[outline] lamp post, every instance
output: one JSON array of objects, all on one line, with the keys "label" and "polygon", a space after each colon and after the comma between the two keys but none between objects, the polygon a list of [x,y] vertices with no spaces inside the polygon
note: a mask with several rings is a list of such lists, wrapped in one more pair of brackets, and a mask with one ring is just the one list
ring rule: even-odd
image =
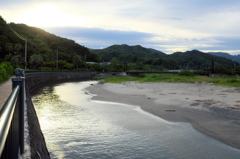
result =
[{"label": "lamp post", "polygon": [[58,51],[57,49],[57,54],[56,63],[56,67],[58,70]]},{"label": "lamp post", "polygon": [[25,38],[25,71],[27,67],[27,38]]}]

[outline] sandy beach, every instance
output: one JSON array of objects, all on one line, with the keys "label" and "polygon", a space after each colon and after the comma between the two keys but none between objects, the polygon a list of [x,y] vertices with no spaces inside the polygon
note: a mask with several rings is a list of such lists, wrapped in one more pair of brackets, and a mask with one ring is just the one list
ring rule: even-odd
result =
[{"label": "sandy beach", "polygon": [[216,86],[206,83],[193,83],[189,84],[183,83],[148,83],[128,82],[123,84],[116,84],[110,83],[93,85],[87,88],[90,93],[98,95],[92,98],[92,100],[96,100],[109,101],[130,104],[139,106],[144,110],[169,121],[178,122],[189,122],[197,130],[207,135],[233,147],[240,149],[240,88],[235,88]]}]

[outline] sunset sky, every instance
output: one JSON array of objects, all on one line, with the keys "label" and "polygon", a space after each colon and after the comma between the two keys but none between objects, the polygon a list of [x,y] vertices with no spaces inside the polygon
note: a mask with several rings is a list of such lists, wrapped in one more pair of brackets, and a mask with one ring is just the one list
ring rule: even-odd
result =
[{"label": "sunset sky", "polygon": [[114,44],[142,45],[147,48],[153,48],[168,53],[172,53],[178,51],[184,51],[196,49],[206,52],[226,52],[232,54],[240,54],[240,0],[86,0],[60,0],[56,1],[52,0],[8,0],[0,2],[0,14],[7,22],[22,23],[41,28],[49,32],[59,36],[74,40],[78,43],[87,47],[97,49],[104,48]]}]

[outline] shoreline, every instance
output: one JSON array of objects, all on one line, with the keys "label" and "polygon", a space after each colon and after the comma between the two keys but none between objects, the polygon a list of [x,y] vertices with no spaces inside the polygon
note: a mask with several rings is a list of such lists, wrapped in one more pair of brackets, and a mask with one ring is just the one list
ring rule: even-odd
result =
[{"label": "shoreline", "polygon": [[240,130],[240,101],[239,96],[240,92],[238,89],[226,87],[213,86],[209,84],[199,84],[171,83],[147,83],[130,82],[122,84],[114,84],[112,83],[92,85],[85,89],[92,94],[97,94],[97,96],[92,97],[92,100],[108,101],[128,104],[140,106],[141,109],[168,121],[179,122],[187,122],[191,124],[193,128],[208,136],[213,138],[226,144],[240,150],[240,138],[239,134]]}]

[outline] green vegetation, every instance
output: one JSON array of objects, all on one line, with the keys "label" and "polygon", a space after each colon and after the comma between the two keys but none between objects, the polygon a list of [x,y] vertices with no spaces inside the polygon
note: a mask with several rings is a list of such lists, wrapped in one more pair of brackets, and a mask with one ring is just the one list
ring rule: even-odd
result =
[{"label": "green vegetation", "polygon": [[112,59],[116,59],[120,66],[124,64],[122,63],[127,63],[127,70],[151,70],[155,69],[160,70],[172,70],[176,69],[189,70],[201,70],[210,71],[213,73],[223,74],[227,74],[231,75],[234,74],[233,67],[239,64],[231,60],[224,58],[201,52],[202,51],[195,50],[183,52],[176,52],[172,54],[166,54],[162,52],[151,49],[144,48],[139,45],[134,46],[122,45],[114,45],[107,48],[99,50],[90,50],[95,53],[99,56],[102,61],[111,61]]},{"label": "green vegetation", "polygon": [[8,78],[9,80],[9,75],[10,77],[13,73],[13,67],[10,63],[6,62],[2,62],[1,64],[0,62],[0,76],[1,74],[0,79],[0,83],[1,83],[7,80]]},{"label": "green vegetation", "polygon": [[196,74],[194,72],[188,71],[182,71],[178,73],[178,75],[183,76],[194,76]]},{"label": "green vegetation", "polygon": [[106,78],[99,83],[120,83],[134,81],[138,81],[141,79],[137,77],[117,77],[113,78]]},{"label": "green vegetation", "polygon": [[100,82],[103,83],[121,83],[133,81],[140,82],[160,82],[179,83],[211,83],[215,85],[229,86],[240,87],[240,79],[232,78],[225,78],[215,77],[211,77],[196,75],[187,76],[183,75],[175,74],[145,74],[144,77],[123,77],[107,78]]}]

